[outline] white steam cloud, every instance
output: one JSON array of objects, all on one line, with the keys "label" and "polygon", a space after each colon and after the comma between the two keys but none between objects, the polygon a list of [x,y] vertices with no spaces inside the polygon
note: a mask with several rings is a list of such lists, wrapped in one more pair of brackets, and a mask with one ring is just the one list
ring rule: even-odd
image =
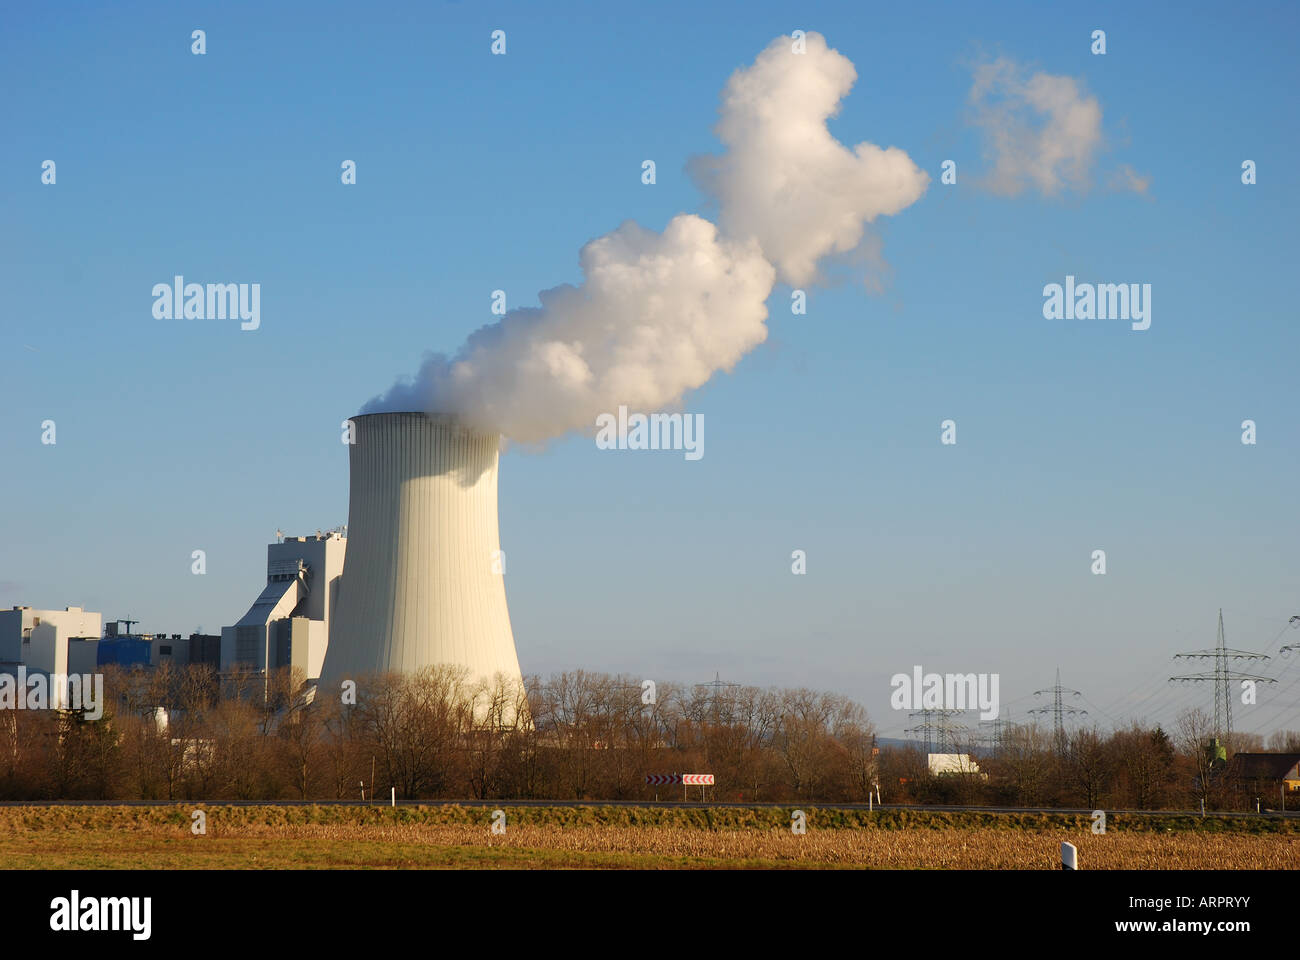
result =
[{"label": "white steam cloud", "polygon": [[792,54],[789,38],[775,39],[751,66],[732,75],[722,95],[721,121],[715,131],[729,151],[721,156],[696,158],[691,169],[702,186],[719,201],[721,227],[729,236],[757,239],[783,281],[799,287],[817,278],[817,261],[828,254],[852,252],[862,242],[865,225],[881,215],[894,215],[916,201],[924,192],[930,179],[899,147],[884,149],[864,141],[851,151],[831,136],[826,124],[858,77],[852,62],[829,46],[819,33],[807,33],[805,54]]},{"label": "white steam cloud", "polygon": [[570,430],[593,428],[596,415],[624,404],[635,410],[657,410],[706,382],[716,370],[727,369],[766,337],[766,300],[774,284],[774,271],[754,243],[739,245],[720,238],[716,226],[695,215],[677,215],[660,234],[627,222],[611,233],[588,243],[579,255],[585,281],[580,287],[565,285],[540,293],[541,309],[518,309],[472,335],[454,361],[431,355],[413,382],[399,384],[364,411],[425,409],[456,412],[468,421],[525,443],[540,442]]},{"label": "white steam cloud", "polygon": [[593,430],[596,416],[625,406],[644,413],[679,405],[685,393],[706,383],[715,372],[729,369],[766,338],[766,301],[778,279],[800,285],[814,281],[820,257],[851,252],[863,244],[865,226],[881,214],[894,214],[919,199],[929,180],[902,150],[863,143],[850,151],[831,136],[825,125],[857,78],[853,65],[815,33],[807,33],[805,53],[794,53],[790,37],[776,38],[751,67],[735,72],[724,91],[718,134],[728,152],[693,161],[694,173],[719,204],[721,229],[696,215],[678,214],[660,234],[629,222],[587,244],[579,254],[584,283],[557,287],[539,294],[541,308],[518,309],[472,335],[454,358],[429,354],[414,379],[399,381],[388,393],[369,402],[362,411],[426,410],[453,413],[472,424],[524,443],[539,443],[573,430]]}]

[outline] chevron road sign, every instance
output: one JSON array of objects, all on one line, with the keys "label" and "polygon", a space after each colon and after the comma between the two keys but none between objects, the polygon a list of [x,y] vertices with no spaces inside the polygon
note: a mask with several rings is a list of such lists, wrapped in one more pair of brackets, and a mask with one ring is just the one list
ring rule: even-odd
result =
[{"label": "chevron road sign", "polygon": [[679,784],[683,782],[682,775],[678,774],[668,775],[652,775],[645,776],[646,784],[658,785],[671,784]]},{"label": "chevron road sign", "polygon": [[686,774],[682,775],[681,782],[685,785],[714,785],[714,775],[710,774]]}]

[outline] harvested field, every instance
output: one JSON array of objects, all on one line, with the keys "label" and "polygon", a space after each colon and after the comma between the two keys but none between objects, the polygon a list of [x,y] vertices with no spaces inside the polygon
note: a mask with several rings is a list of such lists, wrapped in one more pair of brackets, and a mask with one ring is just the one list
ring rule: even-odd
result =
[{"label": "harvested field", "polygon": [[1059,844],[1066,839],[1078,846],[1084,869],[1229,869],[1294,868],[1300,861],[1300,836],[1289,823],[1276,821],[1267,833],[1258,819],[1148,823],[1118,818],[1105,835],[1092,835],[1087,818],[1068,815],[1018,815],[893,812],[859,816],[809,809],[807,834],[791,834],[787,810],[696,811],[629,808],[512,808],[506,803],[506,833],[492,834],[489,810],[454,806],[382,808],[310,807],[205,807],[207,834],[191,833],[192,806],[142,807],[17,807],[0,809],[0,861],[10,868],[399,868],[847,868],[896,869],[1057,869]]}]

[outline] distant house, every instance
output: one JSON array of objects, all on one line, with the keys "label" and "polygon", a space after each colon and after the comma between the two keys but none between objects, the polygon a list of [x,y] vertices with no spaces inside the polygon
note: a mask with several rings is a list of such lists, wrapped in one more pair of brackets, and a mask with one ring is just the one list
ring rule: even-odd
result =
[{"label": "distant house", "polygon": [[1249,787],[1259,792],[1269,791],[1275,794],[1281,785],[1288,794],[1295,793],[1300,794],[1300,753],[1247,753],[1239,752],[1234,755],[1228,766],[1226,777],[1244,787]]}]

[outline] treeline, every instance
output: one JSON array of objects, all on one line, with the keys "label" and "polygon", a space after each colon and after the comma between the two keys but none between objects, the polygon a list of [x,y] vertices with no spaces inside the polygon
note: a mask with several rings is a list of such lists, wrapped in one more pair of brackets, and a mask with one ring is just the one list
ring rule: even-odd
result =
[{"label": "treeline", "polygon": [[[606,800],[653,799],[657,791],[644,783],[647,773],[713,773],[718,784],[704,794],[712,799],[850,801],[865,797],[874,777],[872,728],[863,707],[841,696],[802,689],[699,688],[577,671],[511,683],[469,684],[460,668],[433,667],[411,675],[385,675],[359,679],[354,689],[322,692],[306,703],[301,678],[283,670],[266,679],[249,673],[220,678],[208,667],[105,672],[104,716],[91,722],[77,712],[0,710],[0,799],[175,800],[387,799],[393,787],[400,799],[494,798]],[[681,796],[681,787],[660,787],[659,797]]]},{"label": "treeline", "polygon": [[[284,670],[265,678],[247,672],[220,678],[208,667],[105,672],[103,716],[89,721],[80,712],[0,710],[0,800],[156,800],[160,801],[374,800],[451,799],[646,800],[682,797],[682,786],[646,786],[646,774],[712,773],[717,783],[702,794],[713,801],[864,802],[877,784],[883,801],[1104,808],[1194,808],[1203,796],[1211,809],[1254,808],[1223,776],[1223,765],[1203,747],[1210,737],[1203,716],[1186,714],[1177,735],[1135,727],[1109,734],[1081,730],[1058,742],[1034,726],[1007,729],[991,753],[969,745],[958,751],[977,755],[978,771],[932,776],[924,753],[911,749],[876,749],[875,733],[863,707],[842,696],[803,689],[691,686],[575,671],[523,682],[469,684],[462,668],[433,667],[411,675],[381,675],[308,698],[301,677]],[[1276,747],[1300,749],[1300,734]]]}]

